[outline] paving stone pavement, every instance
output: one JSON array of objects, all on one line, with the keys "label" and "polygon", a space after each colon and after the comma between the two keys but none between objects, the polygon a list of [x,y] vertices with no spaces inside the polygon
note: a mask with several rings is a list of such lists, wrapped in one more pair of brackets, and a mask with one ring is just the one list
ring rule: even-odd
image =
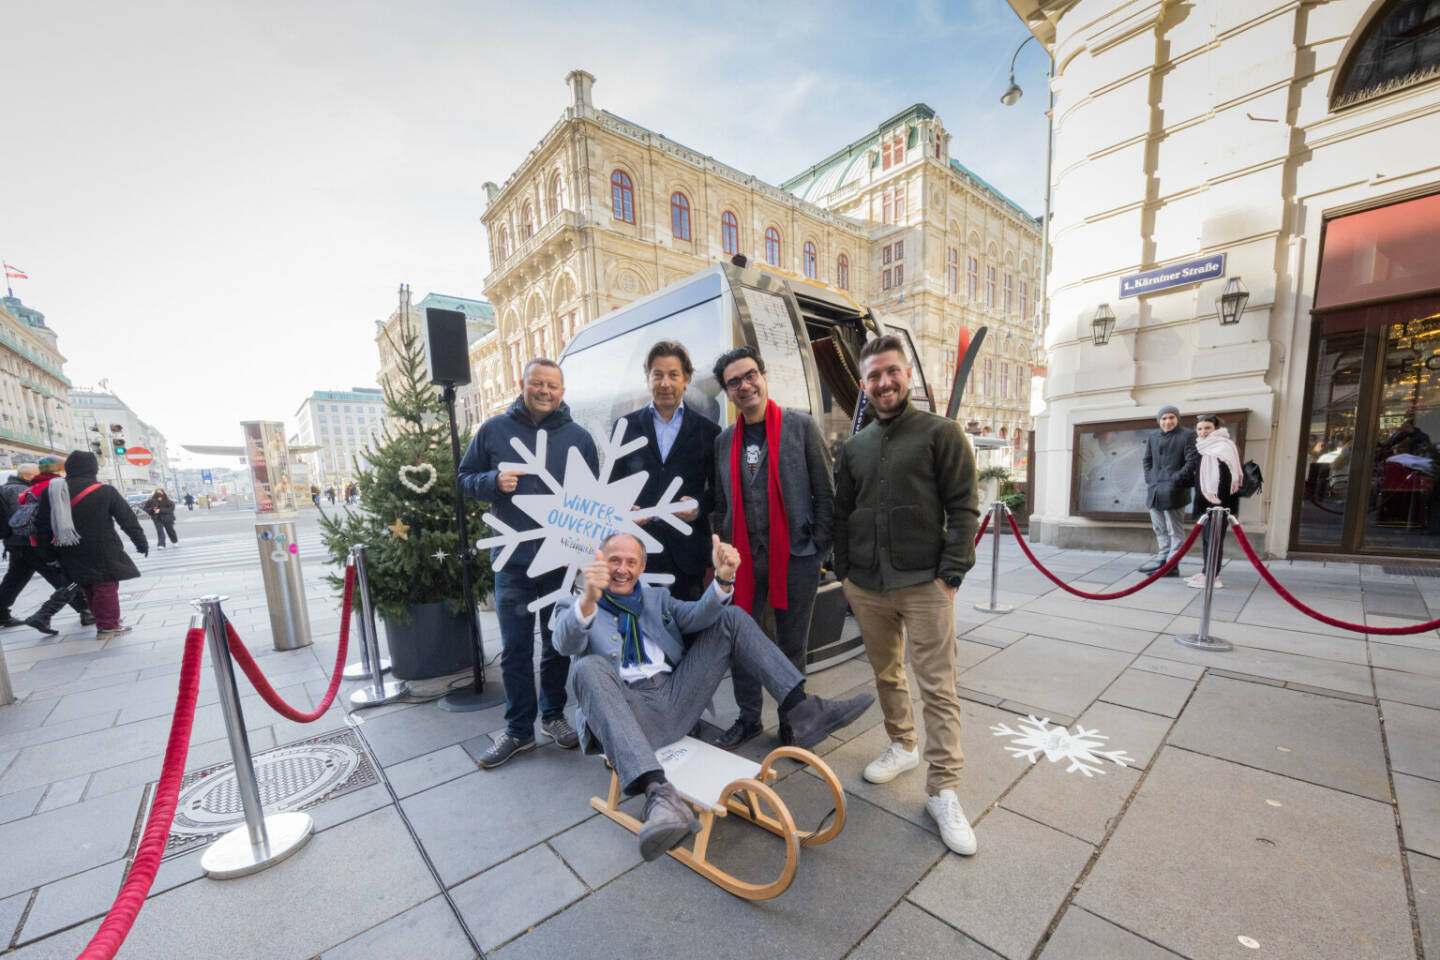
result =
[{"label": "paving stone pavement", "polygon": [[[418,682],[408,701],[347,713],[348,683],[332,711],[309,727],[277,718],[240,678],[247,730],[257,752],[347,726],[358,732],[381,781],[311,808],[317,834],[291,859],[252,877],[220,882],[203,877],[198,851],[167,859],[121,956],[357,960],[368,958],[707,957],[1199,960],[1212,957],[1399,958],[1440,954],[1440,635],[1369,636],[1309,622],[1273,595],[1248,566],[1227,565],[1212,613],[1213,632],[1236,644],[1233,653],[1200,652],[1173,642],[1198,624],[1200,593],[1171,578],[1115,603],[1083,600],[1052,587],[1003,539],[999,596],[1017,609],[1003,616],[972,608],[989,597],[989,538],[956,600],[966,770],[960,793],[980,846],[968,859],[947,852],[924,810],[923,769],[884,785],[865,784],[859,772],[888,742],[878,706],[817,748],[847,789],[847,828],[831,845],[803,849],[791,889],[765,904],[736,899],[669,858],[643,864],[631,836],[588,806],[609,782],[603,763],[548,743],[492,772],[474,762],[504,724],[503,707],[449,714],[430,701],[464,677]],[[63,612],[55,639],[12,628],[0,640],[18,701],[0,710],[0,958],[73,958],[91,937],[123,878],[166,742],[192,596],[224,592],[237,629],[283,696],[307,710],[322,696],[335,658],[339,611],[318,558],[306,556],[314,646],[273,652],[258,568],[244,562],[243,537],[183,544],[121,590],[131,634],[105,644]],[[1440,611],[1435,579],[1385,574],[1378,566],[1275,561],[1278,579],[1320,610],[1374,627],[1415,623]],[[732,818],[719,820],[710,848],[718,865],[755,881],[771,877],[783,858],[776,838]],[[1136,582],[1144,555],[1033,547],[1067,582],[1105,591]],[[991,730],[1033,723],[1085,730],[1095,751],[1122,751],[1126,766],[1095,756],[1079,765]],[[192,771],[229,758],[214,682],[206,665],[187,766]],[[777,788],[801,826],[819,822],[830,806],[822,781],[785,761]],[[812,676],[809,687],[829,697],[874,689],[863,657]],[[724,726],[736,709],[724,683],[707,719]],[[487,658],[499,653],[495,617],[483,613]],[[772,729],[743,750],[758,759],[777,744]],[[44,592],[32,584],[15,609],[38,607]]]}]

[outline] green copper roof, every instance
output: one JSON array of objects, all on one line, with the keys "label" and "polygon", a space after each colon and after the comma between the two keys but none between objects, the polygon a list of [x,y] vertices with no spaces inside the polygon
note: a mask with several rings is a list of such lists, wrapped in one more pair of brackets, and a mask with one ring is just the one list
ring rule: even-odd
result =
[{"label": "green copper roof", "polygon": [[468,318],[494,321],[495,312],[492,304],[487,301],[459,297],[431,292],[416,304],[416,308],[434,307],[438,309],[446,309],[464,312]]}]

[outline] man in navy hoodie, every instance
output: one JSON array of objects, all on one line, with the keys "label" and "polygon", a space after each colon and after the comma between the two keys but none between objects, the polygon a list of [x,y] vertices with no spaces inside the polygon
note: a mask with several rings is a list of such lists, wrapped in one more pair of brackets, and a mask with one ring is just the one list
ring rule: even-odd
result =
[{"label": "man in navy hoodie", "polygon": [[[569,658],[553,648],[548,608],[539,612],[542,642],[538,704],[533,670],[535,615],[528,610],[529,603],[560,588],[565,571],[558,570],[533,578],[525,573],[540,545],[538,539],[520,543],[502,569],[495,571],[494,590],[502,640],[501,672],[507,703],[505,730],[478,763],[487,769],[497,767],[515,755],[535,748],[534,723],[539,712],[542,733],[567,750],[578,746],[578,736],[564,715]],[[570,448],[578,449],[592,470],[598,472],[597,449],[589,433],[571,419],[569,409],[563,402],[564,380],[558,364],[544,357],[528,361],[522,375],[522,393],[505,413],[489,418],[474,436],[458,468],[459,481],[467,497],[490,503],[493,515],[517,531],[535,529],[537,524],[513,502],[517,495],[549,493],[540,478],[517,471],[499,472],[499,464],[520,459],[510,440],[517,437],[527,449],[535,450],[538,431],[547,432],[546,469],[555,479],[563,478]],[[492,562],[500,550],[492,550]]]}]

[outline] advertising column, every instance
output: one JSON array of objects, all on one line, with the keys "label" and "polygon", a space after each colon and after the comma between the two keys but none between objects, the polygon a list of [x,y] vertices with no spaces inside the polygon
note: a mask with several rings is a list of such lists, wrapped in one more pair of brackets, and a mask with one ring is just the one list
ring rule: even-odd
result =
[{"label": "advertising column", "polygon": [[296,530],[297,503],[290,474],[288,448],[285,441],[283,423],[274,421],[243,421],[245,455],[252,479],[256,517],[255,529],[275,650],[289,650],[307,646],[312,642]]}]

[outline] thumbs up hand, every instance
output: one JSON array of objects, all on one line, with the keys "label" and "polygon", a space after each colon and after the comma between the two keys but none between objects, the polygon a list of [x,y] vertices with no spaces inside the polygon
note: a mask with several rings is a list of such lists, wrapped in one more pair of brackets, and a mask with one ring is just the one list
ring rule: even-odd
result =
[{"label": "thumbs up hand", "polygon": [[610,586],[610,576],[609,567],[601,551],[597,550],[594,554],[593,560],[583,568],[583,590],[581,602],[582,612],[593,609],[602,592]]},{"label": "thumbs up hand", "polygon": [[715,575],[719,580],[733,581],[741,561],[739,553],[733,546],[722,542],[717,535],[712,534],[712,564],[715,569]]}]

